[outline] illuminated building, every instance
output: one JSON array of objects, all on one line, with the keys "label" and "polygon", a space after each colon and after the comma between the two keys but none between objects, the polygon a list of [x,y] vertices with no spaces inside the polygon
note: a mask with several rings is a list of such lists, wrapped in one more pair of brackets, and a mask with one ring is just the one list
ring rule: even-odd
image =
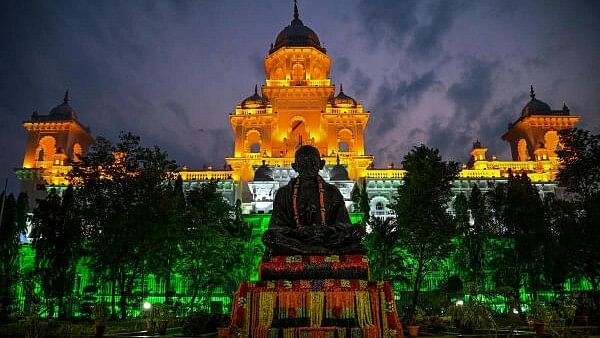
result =
[{"label": "illuminated building", "polygon": [[[301,21],[295,4],[293,20],[279,33],[264,59],[265,81],[263,85],[254,87],[254,93],[236,105],[229,118],[234,138],[234,153],[225,159],[229,169],[214,169],[192,170],[184,167],[180,172],[186,191],[211,180],[217,180],[220,191],[232,203],[241,199],[244,214],[269,213],[276,190],[296,175],[291,166],[296,148],[302,144],[310,144],[319,149],[327,164],[320,174],[328,181],[338,186],[350,207],[351,192],[356,182],[366,185],[372,214],[381,217],[392,216],[387,207],[402,182],[405,171],[391,166],[387,168],[373,168],[374,157],[366,153],[364,136],[370,114],[361,103],[344,92],[341,83],[338,90],[329,77],[332,62],[316,33]],[[510,144],[513,159],[509,161],[487,156],[487,149],[478,140],[473,145],[471,162],[465,164],[453,186],[454,193],[469,191],[474,184],[487,191],[489,181],[505,182],[510,172],[526,172],[542,194],[556,188],[555,177],[559,163],[555,150],[558,145],[558,131],[564,128],[573,128],[580,116],[572,115],[566,105],[560,110],[552,110],[549,105],[537,99],[532,86],[530,94],[531,99],[523,108],[520,116],[502,137]],[[76,159],[93,141],[88,129],[79,122],[66,94],[63,104],[56,107],[47,115],[34,114],[24,125],[29,135],[22,168],[16,171],[23,184],[23,189],[31,194],[43,187],[64,187],[67,183],[65,176],[70,167],[64,163],[68,159]]]},{"label": "illuminated building", "polygon": [[[388,208],[406,172],[399,167],[373,168],[374,157],[366,152],[364,136],[370,114],[361,103],[333,84],[329,76],[333,60],[328,56],[317,35],[301,21],[295,6],[293,21],[278,34],[264,61],[266,81],[248,97],[235,106],[229,117],[234,139],[234,151],[226,160],[229,168],[196,170],[183,167],[180,172],[186,191],[216,179],[219,189],[231,204],[241,200],[245,220],[255,228],[251,241],[258,242],[269,221],[269,216],[276,191],[296,175],[291,166],[296,148],[302,144],[310,144],[318,148],[327,165],[320,173],[328,181],[339,187],[346,201],[346,205],[351,208],[351,193],[356,184],[366,187],[372,215],[380,217],[391,217],[392,213]],[[501,160],[487,154],[487,149],[478,139],[470,150],[471,160],[463,166],[458,179],[453,182],[453,193],[469,192],[474,184],[486,191],[490,182],[506,182],[510,172],[526,172],[542,195],[554,191],[557,185],[555,179],[559,164],[555,151],[558,144],[558,130],[572,128],[578,121],[580,116],[572,115],[566,105],[560,110],[553,110],[545,103],[537,99],[531,87],[531,99],[523,108],[521,114],[502,137],[511,147],[513,160]],[[93,142],[89,129],[79,122],[76,112],[70,105],[67,93],[62,104],[55,107],[46,115],[33,114],[23,125],[29,133],[22,166],[15,171],[22,183],[22,190],[28,193],[33,203],[50,188],[64,188],[68,183],[65,177],[70,169],[69,160],[76,160]],[[443,274],[432,275],[430,285],[437,285]],[[354,223],[361,218],[358,214],[350,214]],[[180,286],[177,293],[186,293],[185,286]],[[161,286],[155,286],[156,294],[161,294]],[[30,261],[34,254],[27,246]]]},{"label": "illuminated building", "polygon": [[62,104],[55,106],[46,116],[34,112],[29,120],[24,121],[23,126],[28,130],[28,137],[22,167],[15,171],[21,182],[22,191],[27,192],[30,201],[34,203],[36,199],[45,197],[45,190],[50,187],[65,187],[68,183],[66,176],[71,168],[69,161],[77,161],[94,141],[88,128],[79,122],[76,112],[69,103],[69,94],[67,90]]}]

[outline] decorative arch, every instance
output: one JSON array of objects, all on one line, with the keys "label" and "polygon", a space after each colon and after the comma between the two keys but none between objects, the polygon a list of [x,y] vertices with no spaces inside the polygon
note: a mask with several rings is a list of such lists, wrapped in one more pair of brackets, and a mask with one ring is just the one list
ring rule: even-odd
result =
[{"label": "decorative arch", "polygon": [[549,152],[549,156],[555,157],[556,155],[556,151],[559,146],[559,142],[560,142],[558,134],[558,132],[554,130],[553,130],[546,132],[544,135],[544,141],[545,147],[548,151]]},{"label": "decorative arch", "polygon": [[304,65],[300,63],[295,63],[292,65],[291,78],[294,81],[306,80],[306,74]]},{"label": "decorative arch", "polygon": [[44,136],[39,140],[38,145],[36,149],[36,161],[52,161],[53,157],[56,152],[56,139],[51,136]]},{"label": "decorative arch", "polygon": [[81,158],[83,154],[83,150],[82,146],[78,143],[75,143],[72,148],[72,160],[75,161],[79,161]]},{"label": "decorative arch", "polygon": [[522,138],[518,141],[517,145],[518,155],[518,160],[522,161],[526,161],[530,159],[526,140]]},{"label": "decorative arch", "polygon": [[382,196],[376,196],[371,199],[369,205],[370,203],[371,214],[374,216],[379,217],[386,216],[388,208],[387,207],[389,203],[389,201],[386,197]]},{"label": "decorative arch", "polygon": [[338,131],[337,135],[338,145],[338,151],[343,152],[347,152],[352,151],[353,135],[352,131],[351,130],[346,128],[343,128]]},{"label": "decorative arch", "polygon": [[303,144],[309,144],[309,136],[308,129],[306,125],[306,117],[299,115],[292,117],[290,127],[288,131],[289,138],[288,139],[294,147],[298,146],[302,143]]},{"label": "decorative arch", "polygon": [[247,146],[247,151],[253,153],[259,153],[261,152],[261,148],[262,140],[261,134],[258,130],[254,129],[252,129],[246,133],[246,137],[245,142]]}]

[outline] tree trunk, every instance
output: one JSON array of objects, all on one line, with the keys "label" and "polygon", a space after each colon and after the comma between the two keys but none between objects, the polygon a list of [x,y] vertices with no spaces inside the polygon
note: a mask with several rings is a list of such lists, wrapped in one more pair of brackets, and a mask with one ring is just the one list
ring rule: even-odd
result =
[{"label": "tree trunk", "polygon": [[121,320],[125,320],[126,318],[126,313],[127,315],[126,308],[127,304],[126,289],[125,272],[121,272],[119,277],[120,301],[119,299],[120,312],[120,316]]},{"label": "tree trunk", "polygon": [[418,267],[415,279],[413,291],[411,307],[409,310],[409,322],[410,320],[411,324],[415,314],[418,301],[418,297],[419,295],[421,282],[423,269],[423,264],[421,260],[420,260],[418,264]]},{"label": "tree trunk", "polygon": [[116,280],[114,277],[111,282],[111,316],[116,317]]},{"label": "tree trunk", "polygon": [[190,301],[190,308],[193,313],[194,311],[194,304],[197,297],[198,291],[197,283],[194,283],[192,297]]}]

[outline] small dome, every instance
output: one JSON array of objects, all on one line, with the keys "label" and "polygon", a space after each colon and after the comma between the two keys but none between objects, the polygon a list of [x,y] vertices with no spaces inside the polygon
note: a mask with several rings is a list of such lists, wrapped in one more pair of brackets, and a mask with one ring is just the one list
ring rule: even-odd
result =
[{"label": "small dome", "polygon": [[77,114],[75,110],[69,104],[69,94],[68,89],[65,94],[65,95],[63,103],[55,107],[50,111],[49,116],[54,117],[52,118],[73,119],[77,119]]},{"label": "small dome", "polygon": [[257,86],[255,84],[255,91],[253,95],[248,97],[241,102],[242,109],[243,108],[262,108],[266,107],[267,103],[267,100],[258,94],[257,90]]},{"label": "small dome", "polygon": [[259,167],[256,170],[254,174],[254,181],[274,181],[272,168],[266,165],[265,161],[263,161],[263,164]]},{"label": "small dome", "polygon": [[303,24],[299,17],[297,6],[298,5],[294,4],[294,18],[291,22],[291,24],[285,27],[278,35],[274,46],[270,49],[269,53],[272,53],[283,47],[313,47],[325,53],[325,49],[321,47],[319,38],[313,30]]},{"label": "small dome", "polygon": [[539,100],[535,98],[535,93],[532,85],[531,87],[530,96],[531,100],[523,107],[521,116],[538,115],[552,115],[553,113],[549,105],[544,102]]},{"label": "small dome", "polygon": [[330,173],[330,181],[345,181],[350,180],[349,177],[347,169],[342,165],[341,166],[339,159],[339,155],[337,158],[337,164],[331,168]]},{"label": "small dome", "polygon": [[480,141],[479,140],[478,138],[474,143],[473,141],[473,145],[472,149],[482,149],[484,148]]},{"label": "small dome", "polygon": [[335,107],[344,108],[354,108],[358,105],[355,99],[351,97],[346,95],[343,91],[343,87],[344,86],[340,85],[340,92],[333,100],[333,104]]}]

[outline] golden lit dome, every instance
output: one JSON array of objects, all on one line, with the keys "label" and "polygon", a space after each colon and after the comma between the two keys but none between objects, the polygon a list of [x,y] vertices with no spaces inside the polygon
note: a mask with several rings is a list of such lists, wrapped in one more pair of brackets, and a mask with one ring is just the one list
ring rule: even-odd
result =
[{"label": "golden lit dome", "polygon": [[333,104],[335,107],[344,108],[354,108],[358,105],[357,104],[356,100],[351,97],[346,95],[343,91],[343,87],[340,83],[340,92],[333,100]]},{"label": "golden lit dome", "polygon": [[241,102],[242,109],[243,108],[248,109],[248,108],[252,109],[257,108],[262,108],[266,107],[267,103],[267,100],[258,94],[257,89],[257,85],[255,85],[255,90],[253,95],[248,97]]},{"label": "golden lit dome", "polygon": [[262,165],[256,169],[254,176],[254,181],[274,181],[273,175],[273,171],[271,167],[267,166],[265,161],[263,159]]},{"label": "golden lit dome", "polygon": [[63,99],[63,103],[53,108],[49,113],[49,117],[56,119],[77,119],[77,114],[75,110],[69,104],[69,91],[67,90]]},{"label": "golden lit dome", "polygon": [[345,181],[350,180],[347,169],[342,165],[340,163],[339,156],[338,154],[336,161],[336,165],[331,168],[330,173],[330,181]]},{"label": "golden lit dome", "polygon": [[325,49],[321,47],[320,41],[316,33],[311,29],[303,24],[303,23],[299,18],[298,9],[296,3],[294,3],[294,18],[291,22],[291,24],[285,27],[278,35],[274,46],[269,51],[270,54],[283,47],[313,47],[325,53]]}]

